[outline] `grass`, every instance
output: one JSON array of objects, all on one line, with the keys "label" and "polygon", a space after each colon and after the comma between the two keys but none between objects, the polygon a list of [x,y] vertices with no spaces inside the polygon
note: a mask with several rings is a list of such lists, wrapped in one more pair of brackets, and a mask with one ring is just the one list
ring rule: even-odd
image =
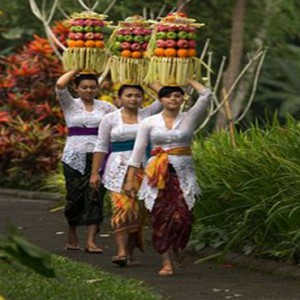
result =
[{"label": "grass", "polygon": [[300,256],[300,129],[297,122],[291,119],[285,127],[280,127],[276,120],[263,131],[255,125],[245,132],[235,132],[236,147],[231,146],[228,134],[222,132],[213,134],[205,140],[199,136],[195,141],[194,149],[198,179],[204,193],[201,199],[195,207],[196,220],[191,244],[199,250],[208,245],[225,251],[232,250],[259,256],[286,260]]},{"label": "grass", "polygon": [[51,279],[43,277],[27,269],[17,269],[12,265],[0,260],[0,299],[2,295],[6,299],[30,300],[32,299],[36,300],[45,299],[49,300],[53,299],[76,300],[88,299],[119,300],[119,299],[126,300],[152,300],[163,299],[158,295],[142,286],[141,282],[133,280],[129,280],[103,272],[96,268],[84,263],[75,262],[64,257],[52,255],[52,261],[59,279]]}]

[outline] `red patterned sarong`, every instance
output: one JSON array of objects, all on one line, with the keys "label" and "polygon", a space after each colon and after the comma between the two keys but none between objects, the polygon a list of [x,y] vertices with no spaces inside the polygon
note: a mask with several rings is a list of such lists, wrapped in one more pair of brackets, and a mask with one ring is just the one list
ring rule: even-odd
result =
[{"label": "red patterned sarong", "polygon": [[154,248],[161,254],[165,252],[170,248],[176,250],[185,248],[189,239],[192,227],[192,212],[189,210],[184,198],[182,190],[180,188],[179,181],[175,170],[171,168],[166,185],[164,189],[159,191],[157,198],[156,198],[154,206],[151,212],[151,219],[153,230],[152,239]]}]

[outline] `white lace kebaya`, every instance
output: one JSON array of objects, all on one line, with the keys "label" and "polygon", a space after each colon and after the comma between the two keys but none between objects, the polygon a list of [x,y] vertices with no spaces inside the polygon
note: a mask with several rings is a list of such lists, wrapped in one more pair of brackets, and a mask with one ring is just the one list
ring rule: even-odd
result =
[{"label": "white lace kebaya", "polygon": [[[122,118],[122,108],[105,116],[102,121],[99,129],[98,136],[94,152],[98,152],[109,153],[110,145],[114,146],[114,143],[123,142],[132,142],[132,146],[130,150],[123,149],[122,151],[111,152],[108,158],[102,178],[102,182],[107,189],[121,194],[124,179],[128,168],[128,161],[131,155],[134,141],[138,130],[139,124],[142,120],[160,111],[162,108],[160,101],[156,100],[153,104],[145,108],[138,110],[138,123],[134,124],[124,124]],[[142,160],[145,161],[145,156]]]},{"label": "white lace kebaya", "polygon": [[[73,98],[67,88],[61,89],[56,88],[56,92],[64,113],[66,124],[68,128],[72,127],[89,128],[98,128],[100,123],[105,115],[116,110],[117,108],[107,102],[94,99],[94,109],[91,111],[87,111],[83,102],[80,98]],[[67,164],[72,168],[79,171],[82,174],[84,174],[86,161],[86,153],[92,153],[97,139],[97,134],[95,135],[75,135],[67,137],[63,152],[62,161]]]},{"label": "white lace kebaya", "polygon": [[[150,139],[151,150],[160,147],[164,150],[167,150],[179,147],[190,147],[192,142],[193,134],[199,125],[206,111],[209,102],[210,90],[206,89],[201,92],[197,101],[187,112],[179,112],[174,122],[172,130],[166,127],[162,113],[157,114],[142,121],[139,127],[134,148],[130,159],[128,165],[138,168],[140,167],[147,145]],[[197,195],[201,194],[201,191],[196,178],[194,162],[192,156],[188,155],[172,155],[168,154],[169,162],[173,166],[176,171],[184,198],[189,209],[192,209]],[[146,208],[151,211],[158,193],[157,187],[153,187],[148,184],[148,178],[145,176],[138,194],[139,199],[144,200]]]}]

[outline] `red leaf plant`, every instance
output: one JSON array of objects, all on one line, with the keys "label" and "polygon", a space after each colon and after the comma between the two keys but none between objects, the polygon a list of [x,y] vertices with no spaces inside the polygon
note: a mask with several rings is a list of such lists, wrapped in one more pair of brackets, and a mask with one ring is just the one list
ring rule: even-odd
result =
[{"label": "red leaf plant", "polygon": [[[1,157],[0,164],[0,185],[19,187],[24,186],[24,181],[37,180],[41,185],[43,178],[51,171],[56,169],[60,159],[66,130],[61,109],[56,98],[54,88],[57,79],[63,71],[61,62],[52,49],[47,39],[34,35],[33,40],[12,54],[0,58],[0,153]],[[61,23],[56,23],[53,30],[60,40],[65,40],[69,30]]]}]

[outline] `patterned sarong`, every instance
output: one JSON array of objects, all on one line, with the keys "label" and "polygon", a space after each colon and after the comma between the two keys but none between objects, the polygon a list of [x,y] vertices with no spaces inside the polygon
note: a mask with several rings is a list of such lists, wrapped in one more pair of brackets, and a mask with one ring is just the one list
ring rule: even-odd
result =
[{"label": "patterned sarong", "polygon": [[153,231],[152,237],[153,245],[157,252],[164,253],[170,248],[176,250],[185,248],[189,239],[192,227],[192,213],[188,208],[183,195],[176,172],[170,164],[168,167],[169,175],[164,189],[160,189],[153,208],[151,212],[151,220]]},{"label": "patterned sarong", "polygon": [[[124,232],[128,233],[132,233],[137,232],[138,234],[137,236],[136,247],[143,251],[144,247],[142,230],[146,216],[146,212],[142,202],[137,199],[129,198],[126,194],[122,193],[111,192],[112,213],[111,224],[115,234]],[[138,174],[137,179],[138,182],[136,183],[139,188],[142,178],[142,174],[141,170]]]},{"label": "patterned sarong", "polygon": [[91,173],[92,153],[88,153],[86,156],[86,167],[85,171],[83,175],[78,171],[73,169],[68,165],[63,163],[63,168],[65,179],[67,195],[66,196],[65,216],[69,224],[75,226],[79,225],[83,225],[98,224],[102,222],[103,218],[103,200],[106,190],[102,184],[97,192],[89,187],[89,180]]}]

